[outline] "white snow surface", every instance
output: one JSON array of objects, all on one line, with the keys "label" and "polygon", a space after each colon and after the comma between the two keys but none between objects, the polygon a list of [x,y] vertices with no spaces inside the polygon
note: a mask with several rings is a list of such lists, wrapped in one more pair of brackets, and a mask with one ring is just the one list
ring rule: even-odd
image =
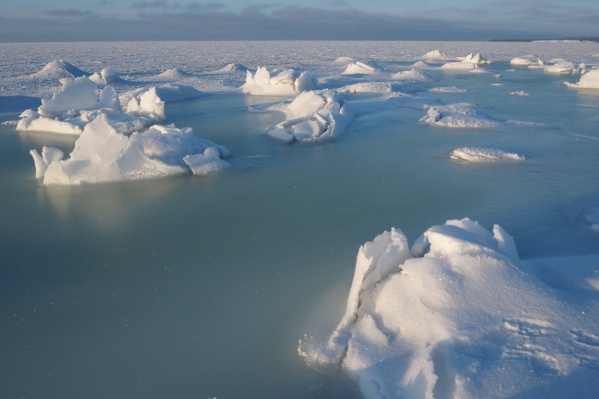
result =
[{"label": "white snow surface", "polygon": [[[526,262],[519,259],[513,238],[497,225],[490,231],[471,219],[453,220],[429,229],[409,248],[407,238],[398,228],[386,232],[360,247],[344,316],[325,342],[309,337],[300,341],[298,351],[308,365],[318,370],[340,369],[357,382],[364,397],[368,399],[391,398],[426,398],[541,397],[566,397],[585,379],[594,378],[599,361],[599,337],[596,330],[599,320],[598,308],[582,313],[576,308],[581,304],[520,269],[538,270],[543,261]],[[560,273],[567,275],[573,264],[581,264],[593,275],[599,255],[581,259],[568,258],[561,261]],[[595,281],[569,276],[592,293],[587,298],[597,301]]]},{"label": "white snow surface", "polygon": [[503,161],[521,161],[526,159],[526,156],[513,152],[506,152],[500,149],[495,148],[473,147],[462,147],[456,149],[451,152],[450,157],[452,159],[470,163],[491,163]]},{"label": "white snow surface", "polygon": [[76,142],[75,146],[68,159],[63,160],[63,153],[57,149],[44,147],[41,156],[35,149],[30,152],[34,160],[37,178],[45,185],[73,185],[146,179],[190,173],[205,174],[219,171],[229,166],[219,158],[231,155],[228,150],[209,141],[200,139],[192,135],[191,129],[179,129],[173,126],[156,125],[146,131],[133,133],[130,137],[117,132],[110,124],[107,115],[101,114],[86,126]]}]

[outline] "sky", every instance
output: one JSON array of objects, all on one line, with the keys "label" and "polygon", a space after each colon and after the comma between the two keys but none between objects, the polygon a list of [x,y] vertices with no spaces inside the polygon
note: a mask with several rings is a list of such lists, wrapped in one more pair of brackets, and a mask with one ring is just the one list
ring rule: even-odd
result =
[{"label": "sky", "polygon": [[259,1],[226,0],[210,2],[178,0],[36,0],[2,0],[0,19],[0,42],[61,41],[214,40],[478,40],[505,39],[544,39],[582,37],[599,37],[599,0],[456,0],[451,1],[431,0],[406,1],[402,0],[311,0],[293,1],[289,0]]}]

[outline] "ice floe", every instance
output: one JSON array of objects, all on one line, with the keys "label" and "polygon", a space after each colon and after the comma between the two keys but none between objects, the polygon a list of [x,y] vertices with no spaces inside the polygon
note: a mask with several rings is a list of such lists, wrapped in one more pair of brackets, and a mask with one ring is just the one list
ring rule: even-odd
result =
[{"label": "ice floe", "polygon": [[297,78],[295,72],[291,69],[287,69],[280,72],[276,76],[271,76],[270,72],[264,67],[258,67],[257,71],[253,75],[248,69],[245,84],[241,87],[241,91],[248,94],[257,95],[294,96],[303,91],[315,89],[313,76],[306,72],[302,72]]},{"label": "ice floe", "polygon": [[389,94],[393,92],[392,85],[388,82],[362,82],[358,83],[344,86],[335,90],[339,93],[349,93],[353,94],[368,93],[384,93]]},{"label": "ice floe", "polygon": [[582,64],[577,65],[567,60],[561,59],[553,60],[548,62],[549,65],[545,66],[544,70],[549,73],[556,74],[584,74],[587,70],[585,64],[581,63]]},{"label": "ice floe", "polygon": [[437,87],[429,89],[430,92],[443,93],[463,93],[468,91],[466,89],[462,89],[455,86],[449,86],[447,87]]},{"label": "ice floe", "polygon": [[501,126],[503,123],[477,111],[475,104],[467,103],[457,103],[445,105],[425,105],[424,109],[428,112],[420,121],[427,124],[438,126],[457,128],[485,128]]},{"label": "ice floe", "polygon": [[572,88],[591,89],[599,89],[599,69],[595,69],[586,73],[581,76],[578,83],[574,83],[574,84],[565,81],[565,85]]},{"label": "ice floe", "polygon": [[515,57],[510,60],[510,64],[516,66],[537,67],[535,66],[543,67],[546,65],[545,64],[538,56],[534,55],[524,55],[519,57]]},{"label": "ice floe", "polygon": [[[492,396],[517,397],[535,392],[535,398],[551,395],[566,396],[582,381],[594,378],[599,360],[599,338],[596,334],[597,312],[588,310],[584,317],[578,317],[582,307],[579,300],[571,301],[521,269],[533,270],[540,264],[520,260],[513,238],[497,225],[490,231],[471,219],[453,220],[429,229],[409,248],[407,238],[398,228],[385,232],[359,249],[345,312],[336,328],[324,342],[309,336],[299,342],[298,351],[308,365],[318,370],[340,369],[356,381],[365,399],[400,398],[478,398]],[[591,266],[597,256],[587,259],[568,258],[565,262]],[[558,267],[561,273],[572,268]]]},{"label": "ice floe", "polygon": [[515,91],[510,93],[513,96],[520,96],[525,97],[530,96],[530,93],[525,91]]},{"label": "ice floe", "polygon": [[336,92],[328,90],[321,91],[307,91],[298,95],[293,101],[272,106],[267,110],[274,111],[279,111],[285,114],[286,120],[269,129],[266,133],[275,138],[287,142],[316,142],[331,139],[342,134],[353,120],[353,116],[348,110],[343,99],[338,96]]},{"label": "ice floe", "polygon": [[63,160],[64,153],[56,149],[44,147],[41,154],[35,150],[30,150],[36,169],[36,177],[42,180],[44,185],[72,185],[146,179],[177,175],[186,173],[203,174],[212,173],[226,168],[229,164],[220,159],[231,155],[227,148],[193,136],[191,129],[179,129],[173,126],[156,125],[143,132],[135,132],[130,137],[117,132],[110,124],[106,114],[101,114],[86,126],[76,142],[75,146],[68,159]]},{"label": "ice floe", "polygon": [[470,147],[464,147],[456,149],[451,152],[450,157],[452,159],[464,162],[473,163],[491,163],[505,161],[522,161],[526,159],[524,155],[513,152],[506,152],[500,149],[494,148]]}]

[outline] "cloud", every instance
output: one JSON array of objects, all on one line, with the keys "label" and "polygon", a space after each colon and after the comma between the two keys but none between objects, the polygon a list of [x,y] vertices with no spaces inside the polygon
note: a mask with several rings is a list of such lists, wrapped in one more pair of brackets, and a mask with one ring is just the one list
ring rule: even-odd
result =
[{"label": "cloud", "polygon": [[154,8],[152,9],[161,8],[170,8],[171,6],[170,4],[165,1],[157,0],[155,1],[134,2],[131,6],[134,8]]},{"label": "cloud", "polygon": [[548,23],[554,17],[532,18],[524,23],[520,20],[514,21],[510,15],[502,17],[503,13],[490,12],[476,18],[469,14],[428,13],[426,17],[377,13],[350,8],[337,9],[278,5],[273,3],[260,5],[255,4],[234,12],[221,3],[202,4],[195,2],[169,4],[165,1],[135,2],[138,14],[130,17],[101,15],[89,11],[73,9],[46,11],[43,16],[35,18],[0,18],[0,39],[6,41],[61,41],[78,40],[82,41],[123,40],[391,40],[471,40],[572,37],[596,35],[596,20],[593,13],[587,12],[585,19],[580,14],[564,16],[560,24]]},{"label": "cloud", "polygon": [[67,9],[43,10],[43,14],[53,17],[79,18],[86,17],[94,17],[98,15],[94,12],[87,10],[76,9],[71,8]]}]

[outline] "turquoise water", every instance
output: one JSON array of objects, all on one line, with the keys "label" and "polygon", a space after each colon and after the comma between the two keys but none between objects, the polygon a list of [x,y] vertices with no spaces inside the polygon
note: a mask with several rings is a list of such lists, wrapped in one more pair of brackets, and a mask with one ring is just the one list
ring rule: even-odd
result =
[{"label": "turquoise water", "polygon": [[[535,123],[484,129],[453,129],[428,126],[418,121],[426,112],[418,107],[381,110],[358,118],[339,140],[316,145],[285,145],[264,135],[265,129],[282,119],[282,115],[249,111],[248,106],[282,100],[229,93],[213,95],[166,105],[169,123],[192,127],[197,135],[227,146],[233,154],[229,171],[206,177],[184,176],[151,181],[76,187],[43,187],[36,181],[29,149],[52,145],[68,151],[73,146],[74,138],[15,132],[14,126],[0,124],[0,216],[1,224],[0,309],[0,396],[8,398],[224,398],[263,397],[267,398],[358,397],[354,387],[340,376],[322,376],[308,369],[296,352],[302,335],[323,333],[335,325],[344,306],[359,246],[391,227],[401,228],[412,243],[427,228],[453,218],[469,217],[490,228],[496,222],[514,236],[522,258],[598,253],[599,235],[579,224],[578,215],[588,207],[599,205],[599,133],[598,128],[599,92],[569,90],[561,83],[568,78],[527,70],[510,71],[507,61],[487,67],[503,76],[429,72],[438,82],[414,86],[408,90],[426,103],[436,99],[445,103],[466,102],[478,103],[480,111],[497,118]],[[525,154],[528,160],[518,163],[475,165],[449,161],[449,152],[463,146],[496,147]],[[429,93],[429,87],[455,86],[469,90],[461,94]],[[528,98],[509,95],[517,89],[532,93]]]}]

